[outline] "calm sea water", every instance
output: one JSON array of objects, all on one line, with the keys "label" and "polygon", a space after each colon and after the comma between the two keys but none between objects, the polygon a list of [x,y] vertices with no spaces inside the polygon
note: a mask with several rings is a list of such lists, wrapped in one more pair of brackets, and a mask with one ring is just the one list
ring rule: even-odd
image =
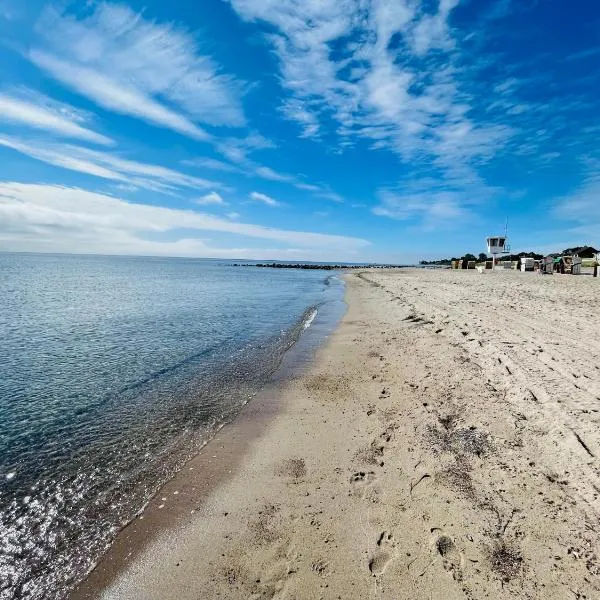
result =
[{"label": "calm sea water", "polygon": [[342,280],[325,272],[235,267],[228,262],[178,259],[0,254],[0,598],[64,598],[70,587],[87,572],[114,537],[165,480],[206,442],[214,431],[233,416],[272,375],[286,351],[313,319],[320,328],[342,298]]}]

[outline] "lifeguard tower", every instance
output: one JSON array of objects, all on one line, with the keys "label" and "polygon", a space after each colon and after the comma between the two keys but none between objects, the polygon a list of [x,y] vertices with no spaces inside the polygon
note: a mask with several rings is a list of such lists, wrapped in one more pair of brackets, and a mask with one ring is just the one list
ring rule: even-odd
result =
[{"label": "lifeguard tower", "polygon": [[508,243],[508,239],[506,235],[501,236],[487,237],[487,252],[492,255],[492,270],[495,269],[496,257],[503,254],[508,254],[510,251],[510,246]]}]

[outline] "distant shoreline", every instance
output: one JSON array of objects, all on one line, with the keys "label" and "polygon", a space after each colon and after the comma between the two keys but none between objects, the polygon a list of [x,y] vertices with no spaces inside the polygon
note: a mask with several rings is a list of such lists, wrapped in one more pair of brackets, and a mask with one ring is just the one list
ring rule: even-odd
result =
[{"label": "distant shoreline", "polygon": [[336,270],[367,269],[394,269],[414,267],[414,265],[375,264],[332,264],[294,263],[274,263],[234,263],[233,267],[258,267],[263,268],[286,269],[324,270]]}]

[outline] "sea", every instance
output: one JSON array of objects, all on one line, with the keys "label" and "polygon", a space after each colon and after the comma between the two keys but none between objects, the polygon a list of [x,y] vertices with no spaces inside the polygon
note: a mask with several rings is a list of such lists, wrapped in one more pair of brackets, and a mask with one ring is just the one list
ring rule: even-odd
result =
[{"label": "sea", "polygon": [[161,486],[274,377],[285,355],[287,363],[296,346],[303,346],[303,355],[319,345],[343,313],[343,281],[335,271],[261,268],[214,260],[0,253],[0,599],[62,599],[88,573],[119,532],[142,509]]}]

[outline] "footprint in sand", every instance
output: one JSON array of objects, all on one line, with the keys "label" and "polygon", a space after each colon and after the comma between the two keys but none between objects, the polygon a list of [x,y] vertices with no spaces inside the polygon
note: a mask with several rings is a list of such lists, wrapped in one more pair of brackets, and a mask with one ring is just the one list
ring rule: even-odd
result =
[{"label": "footprint in sand", "polygon": [[330,567],[328,562],[323,559],[320,559],[312,564],[312,570],[320,576],[325,577],[330,574]]},{"label": "footprint in sand", "polygon": [[364,497],[366,490],[376,481],[377,477],[374,471],[359,471],[354,473],[351,477],[350,482],[354,495],[357,495],[361,497]]},{"label": "footprint in sand", "polygon": [[377,543],[377,548],[370,560],[368,566],[370,571],[374,576],[378,576],[382,575],[394,557],[396,545],[392,534],[388,532],[383,531],[378,538]]},{"label": "footprint in sand", "polygon": [[440,529],[435,528],[431,530],[434,535],[433,541],[435,552],[441,557],[444,570],[451,573],[456,581],[463,581],[464,559],[463,555],[460,551],[452,538]]},{"label": "footprint in sand", "polygon": [[386,443],[390,443],[391,442],[393,438],[394,432],[397,426],[394,422],[387,427],[385,431],[380,434],[379,439],[383,441],[382,442]]},{"label": "footprint in sand", "polygon": [[296,565],[298,557],[290,548],[282,550],[287,550],[286,554],[275,559],[271,564],[267,565],[265,569],[256,580],[253,591],[248,600],[264,600],[265,598],[269,600],[285,596],[288,585],[291,578],[297,571]]}]

